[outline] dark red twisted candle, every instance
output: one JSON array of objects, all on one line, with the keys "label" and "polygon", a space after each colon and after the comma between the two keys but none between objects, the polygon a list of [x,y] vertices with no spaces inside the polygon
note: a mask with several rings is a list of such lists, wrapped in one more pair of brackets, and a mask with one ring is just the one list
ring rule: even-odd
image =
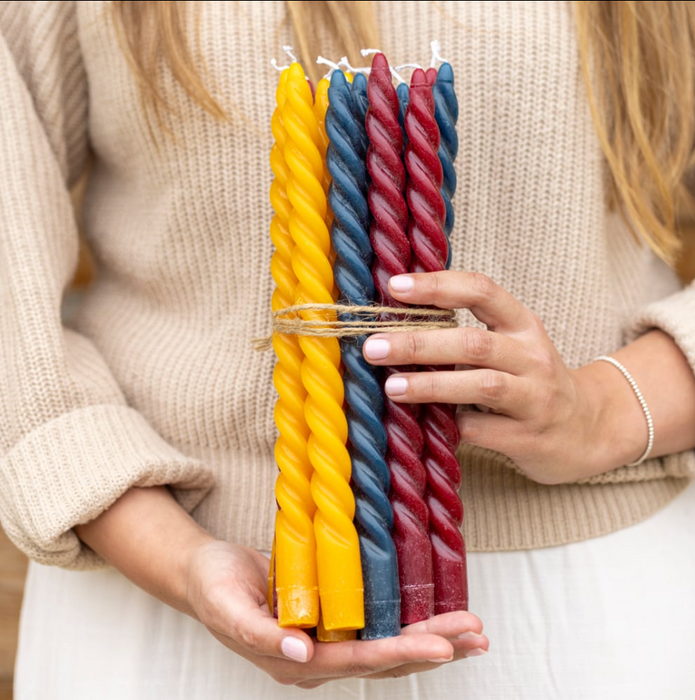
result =
[{"label": "dark red twisted candle", "polygon": [[[447,404],[429,404],[424,406],[420,420],[425,442],[423,458],[427,481],[426,501],[429,511],[429,527],[432,546],[435,590],[435,613],[467,609],[468,601],[465,548],[460,529],[464,512],[457,492],[461,482],[459,463],[455,455],[459,437],[455,419],[455,407]],[[405,157],[408,180],[406,195],[410,213],[408,233],[414,256],[410,266],[413,272],[434,272],[446,269],[448,244],[443,228],[447,212],[441,194],[443,175],[438,153],[440,139],[431,87],[423,70],[413,72],[410,89],[410,101],[405,118],[406,144]]]},{"label": "dark red twisted candle", "polygon": [[[391,276],[409,272],[411,260],[411,245],[407,235],[408,211],[404,195],[406,176],[402,158],[403,135],[398,120],[398,102],[387,61],[381,53],[374,57],[368,83],[369,109],[366,116],[366,129],[369,140],[367,167],[371,180],[368,198],[373,219],[370,234],[375,260],[372,270],[381,305],[403,306],[388,294],[388,281]],[[393,538],[397,550],[401,597],[401,622],[407,624],[430,618],[434,610],[434,592],[431,547],[428,530],[429,514],[425,501],[426,475],[421,459],[424,446],[423,434],[418,422],[418,410],[412,406],[395,403],[386,398],[384,424],[388,438],[387,460],[391,478],[391,501],[394,512]],[[385,377],[405,369],[401,368],[385,368]]]}]

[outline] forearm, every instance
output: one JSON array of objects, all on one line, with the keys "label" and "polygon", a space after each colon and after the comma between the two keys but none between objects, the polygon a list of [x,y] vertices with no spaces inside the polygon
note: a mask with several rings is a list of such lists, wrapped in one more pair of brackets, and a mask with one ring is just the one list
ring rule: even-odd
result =
[{"label": "forearm", "polygon": [[[655,329],[611,355],[631,373],[649,408],[654,424],[654,443],[651,456],[659,456],[679,452],[695,447],[695,376],[685,357],[669,335]],[[605,362],[596,362],[575,371],[580,382],[586,382],[595,398],[594,410],[597,444],[610,447],[613,468],[640,458],[647,444],[647,425],[643,411],[627,380],[616,368]]]},{"label": "forearm", "polygon": [[93,521],[75,528],[80,539],[137,585],[164,602],[184,613],[194,616],[186,597],[188,558],[197,547],[215,539],[196,523],[177,503],[166,487],[154,487],[150,488],[132,488],[106,511]]}]

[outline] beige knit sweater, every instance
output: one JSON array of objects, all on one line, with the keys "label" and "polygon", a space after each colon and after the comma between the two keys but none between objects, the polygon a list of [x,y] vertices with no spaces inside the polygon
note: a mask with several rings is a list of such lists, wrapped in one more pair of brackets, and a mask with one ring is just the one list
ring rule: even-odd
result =
[{"label": "beige knit sweater", "polygon": [[[230,123],[217,122],[189,101],[165,73],[180,116],[170,121],[176,136],[153,145],[134,81],[109,23],[107,2],[0,2],[0,516],[4,529],[21,549],[38,562],[76,568],[98,565],[98,558],[79,543],[71,527],[94,518],[131,486],[170,484],[181,504],[215,535],[257,548],[270,548],[274,517],[273,355],[254,351],[250,339],[268,334],[271,281],[269,126],[277,77],[268,60],[294,39],[281,2],[206,2],[202,12],[201,47],[211,83],[232,114]],[[429,40],[437,37],[455,70],[461,111],[453,268],[486,272],[539,314],[569,366],[577,367],[617,348],[649,327],[664,328],[695,366],[695,289],[680,291],[675,275],[636,242],[604,207],[603,162],[586,103],[570,10],[563,2],[376,3],[382,47],[392,62],[427,61]],[[597,536],[642,520],[672,499],[695,473],[693,453],[683,453],[616,470],[582,485],[540,486],[522,477],[504,456],[464,446],[461,451],[466,540],[470,551],[534,548]],[[67,190],[83,170],[89,149],[95,158],[84,208],[84,228],[99,274],[70,329],[60,325],[61,297],[76,263],[77,231]],[[337,56],[328,37],[324,54]]]}]

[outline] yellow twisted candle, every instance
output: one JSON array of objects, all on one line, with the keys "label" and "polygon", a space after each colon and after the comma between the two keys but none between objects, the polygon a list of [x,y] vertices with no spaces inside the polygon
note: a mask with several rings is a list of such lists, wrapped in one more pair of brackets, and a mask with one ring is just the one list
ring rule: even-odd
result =
[{"label": "yellow twisted candle", "polygon": [[[274,549],[275,579],[279,626],[314,627],[319,617],[318,585],[316,561],[316,544],[313,526],[313,517],[316,509],[311,492],[310,482],[313,470],[306,451],[309,431],[304,415],[306,392],[301,379],[301,368],[304,355],[296,336],[274,334],[273,346],[278,359],[272,378],[279,397],[275,407],[274,418],[280,434],[275,447],[275,457],[280,470],[275,490],[278,507]],[[278,310],[292,305],[298,280],[292,268],[292,254],[294,243],[288,227],[292,206],[286,192],[289,170],[284,154],[287,136],[282,117],[282,108],[286,99],[288,69],[281,74],[276,94],[277,107],[270,122],[275,141],[269,159],[275,177],[270,190],[270,199],[275,213],[270,226],[271,239],[276,249],[271,261],[271,273],[276,285],[272,300],[272,310]]]},{"label": "yellow twisted candle", "polygon": [[[314,113],[317,119],[318,137],[317,145],[323,162],[323,172],[322,183],[324,192],[327,196],[332,178],[326,165],[326,157],[329,141],[325,128],[325,117],[329,102],[328,97],[328,89],[330,85],[330,81],[326,78],[322,78],[317,85],[314,98]],[[327,207],[325,220],[329,232],[333,221],[333,213],[330,207]],[[336,256],[332,246],[329,255],[329,260],[333,268]],[[338,287],[334,284],[332,291],[333,300],[337,300],[339,293]]]},{"label": "yellow twisted candle", "polygon": [[[314,112],[317,121],[318,137],[317,145],[323,162],[323,171],[322,184],[326,196],[332,179],[326,166],[326,154],[329,142],[324,125],[326,112],[329,104],[328,95],[328,89],[330,85],[330,81],[326,78],[322,78],[317,85],[314,98]],[[329,229],[333,218],[330,208],[327,208],[327,225]]]},{"label": "yellow twisted candle", "polygon": [[[363,588],[358,538],[353,522],[355,503],[349,484],[351,464],[347,448],[347,423],[343,409],[344,392],[340,369],[340,351],[337,338],[300,337],[300,345],[305,355],[302,365],[302,380],[306,389],[305,416],[311,432],[308,442],[308,452],[314,471],[311,483],[311,490],[317,509],[314,519],[317,548],[318,577],[323,625],[326,630],[359,629],[364,625]],[[287,193],[292,206],[288,227],[295,245],[292,255],[292,265],[299,282],[294,303],[332,303],[333,273],[329,258],[331,244],[326,222],[327,201],[323,186],[324,165],[318,145],[319,135],[312,97],[301,66],[294,62],[289,69],[285,101],[282,111],[286,132],[285,157],[290,173],[287,182]],[[326,318],[325,312],[311,312],[306,318]]]}]

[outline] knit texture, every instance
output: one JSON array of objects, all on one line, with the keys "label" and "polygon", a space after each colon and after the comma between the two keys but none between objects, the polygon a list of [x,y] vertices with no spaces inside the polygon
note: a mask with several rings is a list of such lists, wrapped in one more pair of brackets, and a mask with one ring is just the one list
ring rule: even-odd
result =
[{"label": "knit texture", "polygon": [[[162,78],[178,112],[167,119],[174,136],[152,140],[137,88],[110,22],[107,2],[46,2],[0,2],[0,387],[0,520],[14,542],[36,561],[75,568],[99,565],[97,557],[80,543],[70,528],[96,517],[130,487],[168,483],[183,506],[214,535],[260,549],[270,549],[275,505],[273,353],[255,353],[250,340],[270,333],[271,259],[269,185],[270,120],[278,75],[268,63],[284,43],[296,44],[281,2],[205,2],[201,12],[200,46],[210,85],[230,114],[230,122],[215,121],[190,101],[165,70]],[[455,72],[460,109],[452,268],[487,273],[539,315],[569,367],[579,367],[655,326],[669,332],[695,367],[695,289],[682,290],[674,274],[633,237],[604,205],[605,167],[589,114],[569,3],[558,2],[375,3],[383,49],[393,64],[428,60],[428,41],[436,36]],[[525,479],[508,459],[483,449],[460,447],[468,551],[536,548],[589,538],[635,523],[669,502],[695,474],[692,451],[621,468],[576,485],[542,486]],[[77,260],[77,231],[67,190],[84,168],[89,149],[95,155],[83,213],[85,233],[98,270],[71,330],[60,325],[60,300]],[[327,35],[324,55],[339,56]],[[460,313],[461,323],[476,324],[468,312]]]}]

